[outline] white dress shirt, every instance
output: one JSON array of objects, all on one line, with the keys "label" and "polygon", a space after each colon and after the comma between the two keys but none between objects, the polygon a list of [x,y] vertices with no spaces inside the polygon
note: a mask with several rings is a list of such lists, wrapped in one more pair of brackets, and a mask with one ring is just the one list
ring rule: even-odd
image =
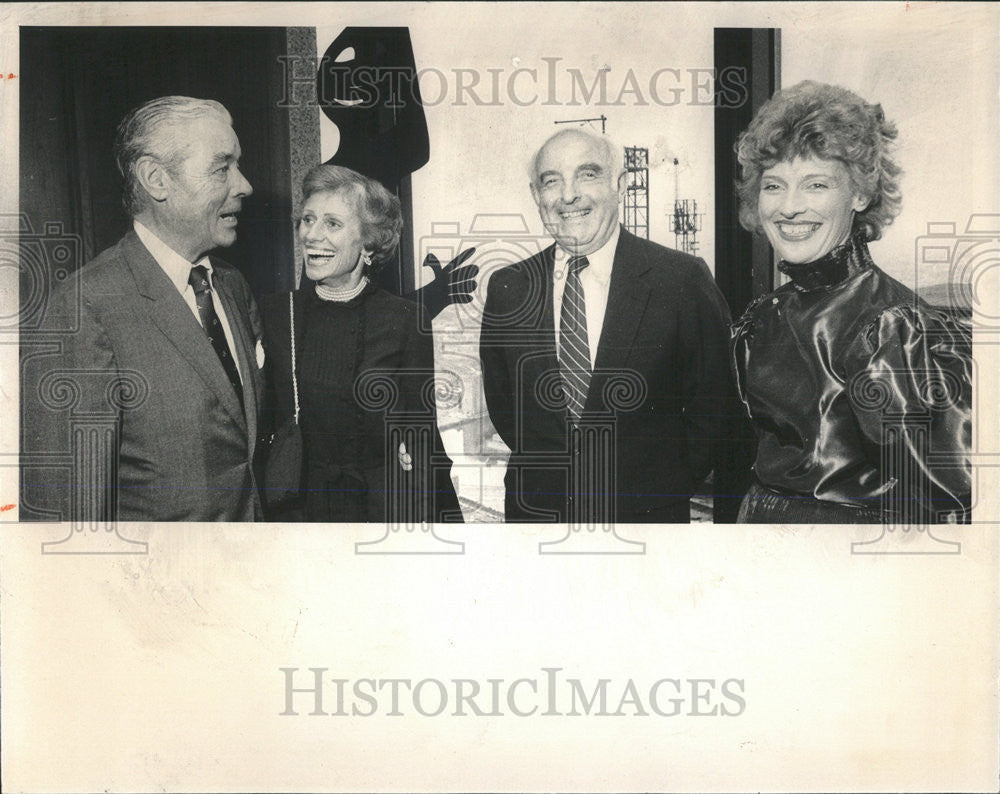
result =
[{"label": "white dress shirt", "polygon": [[[136,234],[186,302],[201,326],[201,320],[194,291],[188,282],[192,267],[199,265],[206,267],[210,287],[214,293],[213,269],[208,256],[203,256],[199,262],[193,264],[177,253],[138,220],[134,220],[133,223]],[[213,297],[213,304],[222,326],[227,343],[238,372],[242,379],[242,373],[232,333],[222,300]]]},{"label": "white dress shirt", "polygon": [[[610,239],[599,249],[585,256],[590,264],[580,272],[580,280],[584,295],[586,314],[589,352],[592,368],[596,365],[597,352],[605,316],[614,257],[620,233],[620,226],[616,225],[615,229]],[[566,252],[557,244],[555,250],[555,262],[553,278],[553,308],[557,350],[559,349],[562,299],[568,274],[568,261],[573,255]]]}]

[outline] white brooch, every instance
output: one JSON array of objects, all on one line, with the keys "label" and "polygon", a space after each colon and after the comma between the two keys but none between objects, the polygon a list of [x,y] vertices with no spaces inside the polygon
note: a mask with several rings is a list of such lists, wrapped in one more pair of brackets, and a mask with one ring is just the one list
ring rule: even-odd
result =
[{"label": "white brooch", "polygon": [[262,369],[264,367],[265,359],[265,354],[263,346],[262,341],[258,339],[256,345],[256,357],[258,369]]}]

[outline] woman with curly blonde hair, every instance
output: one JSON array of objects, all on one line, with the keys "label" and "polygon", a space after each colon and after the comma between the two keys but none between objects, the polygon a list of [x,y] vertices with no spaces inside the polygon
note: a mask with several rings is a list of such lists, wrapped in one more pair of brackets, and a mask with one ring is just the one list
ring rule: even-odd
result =
[{"label": "woman with curly blonde hair", "polygon": [[778,93],[762,107],[738,141],[740,221],[747,230],[764,233],[780,258],[778,268],[790,281],[753,302],[733,328],[732,351],[739,393],[758,437],[754,484],[744,498],[738,521],[753,523],[918,523],[964,519],[969,511],[971,415],[971,334],[945,313],[930,308],[909,289],[876,267],[867,248],[900,211],[899,169],[889,152],[898,132],[880,108],[842,87],[806,81]]}]

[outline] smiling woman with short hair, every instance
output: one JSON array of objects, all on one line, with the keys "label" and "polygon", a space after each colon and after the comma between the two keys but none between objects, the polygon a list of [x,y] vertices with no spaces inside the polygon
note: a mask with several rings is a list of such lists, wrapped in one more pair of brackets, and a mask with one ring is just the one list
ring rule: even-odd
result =
[{"label": "smiling woman with short hair", "polygon": [[738,141],[740,221],[748,230],[764,233],[780,258],[779,268],[791,281],[754,301],[733,328],[732,350],[739,391],[758,438],[754,485],[743,500],[738,521],[752,523],[923,523],[967,517],[971,484],[971,333],[947,315],[931,309],[910,290],[874,265],[867,246],[900,211],[899,170],[889,151],[897,132],[880,107],[841,87],[806,81],[779,93],[764,105]]},{"label": "smiling woman with short hair", "polygon": [[[401,202],[380,183],[348,168],[325,164],[314,167],[305,177],[301,212],[296,221],[304,256],[304,285],[295,293],[266,297],[261,304],[268,361],[268,381],[275,428],[299,413],[304,450],[303,486],[299,502],[271,507],[270,519],[322,522],[409,522],[462,519],[435,418],[434,352],[429,322],[421,322],[419,305],[381,289],[369,278],[395,254],[402,226]],[[406,434],[409,456],[405,466],[390,441],[390,423]],[[399,425],[405,416],[414,424]]]}]

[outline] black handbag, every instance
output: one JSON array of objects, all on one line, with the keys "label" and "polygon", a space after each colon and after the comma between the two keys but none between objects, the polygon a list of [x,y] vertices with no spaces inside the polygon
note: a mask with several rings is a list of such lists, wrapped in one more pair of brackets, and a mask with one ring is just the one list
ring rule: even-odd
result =
[{"label": "black handbag", "polygon": [[303,442],[299,420],[300,411],[297,387],[295,334],[293,293],[289,293],[289,309],[291,360],[291,374],[293,391],[294,415],[286,420],[272,436],[264,473],[264,483],[265,503],[272,509],[289,507],[302,497],[303,464]]}]

